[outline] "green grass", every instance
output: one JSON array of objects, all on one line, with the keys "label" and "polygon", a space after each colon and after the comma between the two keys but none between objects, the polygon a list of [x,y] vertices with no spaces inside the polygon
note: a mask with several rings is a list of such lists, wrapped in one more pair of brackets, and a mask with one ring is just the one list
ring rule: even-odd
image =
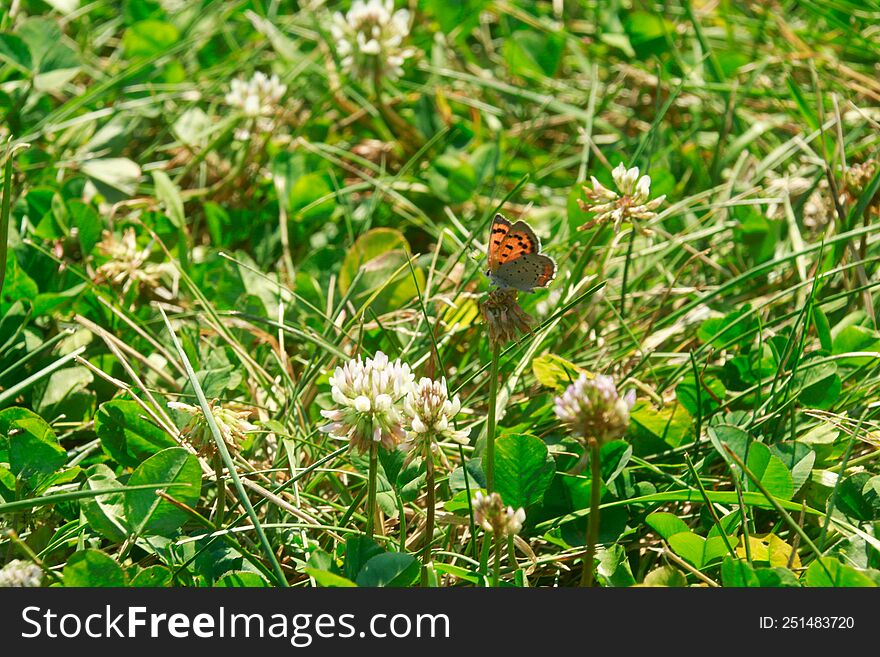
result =
[{"label": "green grass", "polygon": [[[876,323],[880,245],[880,93],[877,1],[786,2],[778,6],[688,2],[413,2],[402,76],[361,74],[346,69],[330,28],[338,3],[315,11],[268,0],[22,2],[0,9],[0,138],[4,141],[0,247],[0,562],[35,560],[59,584],[153,583],[178,586],[376,586],[578,586],[590,515],[599,519],[595,586],[880,586],[880,403],[880,332]],[[442,438],[429,496],[424,458],[378,449],[375,478],[376,518],[371,523],[370,458],[323,432],[320,411],[335,408],[329,377],[348,360],[381,352],[410,365],[415,376],[446,380],[463,405],[454,426],[469,436],[464,445]],[[533,327],[494,349],[478,305],[487,299],[486,250],[491,219],[496,212],[529,222],[559,267],[550,286],[517,296]],[[554,413],[554,400],[581,373],[613,375],[619,389],[637,392],[625,434],[602,446],[599,504],[585,448]],[[593,177],[613,189],[612,170],[621,162],[651,177],[650,198],[667,197],[652,216],[578,229],[598,216],[580,206]],[[474,518],[472,497],[488,487],[527,515],[517,539],[494,542]],[[259,122],[226,100],[231,81],[275,74],[287,89]],[[245,420],[231,432],[209,410],[219,405]],[[196,407],[196,423],[169,401]]]}]

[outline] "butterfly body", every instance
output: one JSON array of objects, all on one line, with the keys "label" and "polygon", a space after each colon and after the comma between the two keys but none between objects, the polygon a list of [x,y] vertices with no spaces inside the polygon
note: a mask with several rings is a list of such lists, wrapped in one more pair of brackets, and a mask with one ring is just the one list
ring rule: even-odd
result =
[{"label": "butterfly body", "polygon": [[541,247],[540,240],[528,224],[520,220],[512,223],[500,214],[496,214],[491,226],[488,248],[488,268],[486,273],[493,284],[502,289],[514,289],[525,292],[532,292],[534,288],[547,286],[556,274],[556,263],[552,258],[540,253]]}]

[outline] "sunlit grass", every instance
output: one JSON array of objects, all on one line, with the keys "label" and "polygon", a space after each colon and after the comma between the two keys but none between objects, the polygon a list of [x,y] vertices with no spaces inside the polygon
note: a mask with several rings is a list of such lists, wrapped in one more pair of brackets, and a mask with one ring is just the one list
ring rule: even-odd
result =
[{"label": "sunlit grass", "polygon": [[[5,143],[0,244],[0,556],[36,565],[63,584],[71,557],[89,584],[361,586],[848,586],[880,584],[877,441],[880,340],[877,324],[880,100],[877,0],[789,3],[785,7],[677,2],[614,8],[608,3],[420,2],[348,12],[349,4],[296,11],[279,2],[89,2],[66,14],[33,0],[0,9],[0,134]],[[341,382],[335,369],[381,353],[448,394],[448,403],[416,402],[407,376],[370,387]],[[548,281],[535,244],[516,248],[531,264],[515,271],[487,259],[498,212],[528,225],[557,269]],[[583,381],[610,381],[632,405],[587,418]],[[583,415],[555,411],[557,398],[578,379],[565,399]],[[493,291],[492,280],[524,291]]]}]

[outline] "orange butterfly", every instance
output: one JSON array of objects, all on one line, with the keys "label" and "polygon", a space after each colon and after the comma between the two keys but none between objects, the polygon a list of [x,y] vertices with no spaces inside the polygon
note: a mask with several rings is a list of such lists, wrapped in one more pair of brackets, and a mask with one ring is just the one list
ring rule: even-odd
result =
[{"label": "orange butterfly", "polygon": [[500,214],[496,214],[491,227],[488,249],[488,269],[486,273],[492,283],[502,289],[513,289],[531,293],[535,287],[546,287],[554,277],[556,272],[556,263],[552,258],[540,253],[541,247],[540,241],[528,224],[521,220],[512,223]]}]

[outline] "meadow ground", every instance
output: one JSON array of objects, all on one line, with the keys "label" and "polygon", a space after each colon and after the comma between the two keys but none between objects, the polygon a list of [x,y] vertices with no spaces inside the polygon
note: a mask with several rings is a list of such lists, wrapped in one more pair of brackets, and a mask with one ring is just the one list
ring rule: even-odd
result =
[{"label": "meadow ground", "polygon": [[880,186],[880,3],[876,0],[667,1],[389,0],[350,3],[260,0],[6,0],[0,8],[0,136],[4,141],[0,260],[0,586],[659,586],[880,586],[880,424],[880,334],[877,323]]}]

